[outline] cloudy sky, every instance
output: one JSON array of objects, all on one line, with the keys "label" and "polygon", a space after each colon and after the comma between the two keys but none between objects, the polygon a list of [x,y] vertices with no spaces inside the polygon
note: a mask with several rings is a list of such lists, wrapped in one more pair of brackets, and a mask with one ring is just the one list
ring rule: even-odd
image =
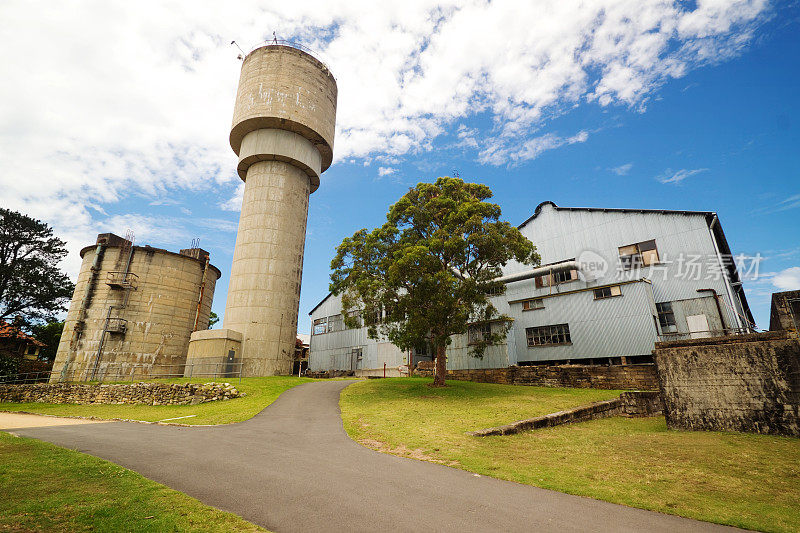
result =
[{"label": "cloudy sky", "polygon": [[508,221],[521,224],[542,200],[564,206],[631,207],[717,211],[734,252],[763,256],[759,278],[745,284],[760,327],[767,327],[770,291],[800,288],[800,157],[798,127],[800,83],[800,10],[796,2],[770,3],[764,0],[678,2],[659,0],[534,1],[387,2],[343,0],[281,2],[73,1],[4,0],[0,5],[0,186],[1,204],[47,221],[68,241],[72,252],[64,267],[74,276],[79,266],[78,249],[93,242],[97,232],[134,230],[137,242],[175,250],[198,238],[224,273],[213,306],[222,315],[237,222],[241,185],[227,140],[240,64],[234,39],[246,50],[275,34],[311,47],[337,76],[339,95],[334,163],[311,200],[299,328],[308,331],[307,313],[327,292],[328,266],[336,245],[355,230],[380,224],[389,205],[414,184],[452,173],[491,185]]}]

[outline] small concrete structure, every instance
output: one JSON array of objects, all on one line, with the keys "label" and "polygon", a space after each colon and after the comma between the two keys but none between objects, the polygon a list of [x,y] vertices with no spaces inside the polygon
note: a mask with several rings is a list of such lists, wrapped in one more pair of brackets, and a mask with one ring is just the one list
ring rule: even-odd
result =
[{"label": "small concrete structure", "polygon": [[198,248],[189,249],[176,253],[147,246],[133,246],[131,241],[112,234],[100,234],[96,244],[81,250],[82,263],[53,368],[52,381],[97,379],[101,380],[126,379],[183,374],[191,331],[207,329],[215,285],[221,271],[209,264],[208,253]]},{"label": "small concrete structure", "polygon": [[[245,187],[224,317],[224,328],[241,333],[242,376],[256,376],[292,373],[294,357],[309,196],[320,185],[320,174],[330,166],[332,161],[337,94],[336,81],[325,65],[307,53],[291,46],[272,44],[255,49],[244,58],[237,95],[230,138],[231,147],[239,157],[237,171],[245,183]],[[193,339],[193,350],[207,354],[210,349],[201,348],[199,344],[218,342],[217,338],[198,338]]]},{"label": "small concrete structure", "polygon": [[241,364],[241,350],[242,334],[236,331],[228,329],[212,329],[208,330],[199,330],[192,333],[189,344],[184,376],[188,377],[205,375],[232,374],[238,374]]}]

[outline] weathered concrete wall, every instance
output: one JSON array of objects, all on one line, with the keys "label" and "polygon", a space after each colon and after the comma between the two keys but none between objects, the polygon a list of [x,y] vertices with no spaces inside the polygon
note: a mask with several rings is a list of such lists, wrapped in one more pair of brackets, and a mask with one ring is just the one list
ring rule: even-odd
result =
[{"label": "weathered concrete wall", "polygon": [[292,373],[295,346],[309,196],[319,186],[321,173],[331,165],[338,89],[335,80],[325,65],[307,53],[289,46],[269,45],[253,50],[243,61],[230,136],[231,146],[240,159],[236,170],[245,182],[245,187],[224,318],[224,328],[243,333],[242,346],[243,375],[254,376]]},{"label": "weathered concrete wall", "polygon": [[[138,278],[138,289],[129,291],[111,287],[107,283],[109,273],[124,268],[127,257],[120,258],[124,248],[111,245],[104,250],[96,275],[92,275],[92,264],[98,249],[93,246],[82,249],[82,263],[53,368],[53,380],[85,380],[93,371],[109,306],[122,306],[128,293],[125,309],[113,309],[111,316],[127,320],[125,333],[106,333],[103,345],[102,355],[97,366],[97,379],[121,379],[140,378],[154,374],[176,373],[182,375],[190,337],[194,327],[205,261],[192,257],[150,247],[134,247],[129,271]],[[207,329],[216,281],[221,273],[215,267],[209,266],[206,275],[197,329]],[[93,285],[90,300],[84,300],[88,283]],[[81,328],[82,307],[85,313]]]},{"label": "weathered concrete wall", "polygon": [[242,350],[245,363],[244,375],[253,376],[291,373],[296,336],[310,185],[308,177],[302,170],[282,161],[267,161],[254,164],[248,170],[231,273],[223,327],[243,333]]},{"label": "weathered concrete wall", "polygon": [[242,141],[247,133],[260,129],[278,128],[295,132],[308,138],[316,145],[322,156],[322,171],[331,165],[334,140],[336,111],[338,91],[335,79],[325,65],[303,51],[287,46],[265,46],[252,52],[244,59],[238,87],[230,137],[230,144],[238,156]]},{"label": "weathered concrete wall", "polygon": [[757,334],[657,343],[654,354],[667,423],[670,428],[700,430],[725,430],[800,436],[800,343],[787,332],[769,332]]},{"label": "weathered concrete wall", "polygon": [[[184,373],[186,377],[210,375],[239,375],[241,360],[241,348],[242,334],[236,331],[228,329],[212,329],[193,332],[190,340]],[[232,351],[233,361],[229,361],[229,355]]]},{"label": "weathered concrete wall", "polygon": [[79,404],[87,405],[98,404],[184,405],[236,398],[243,395],[234,387],[228,383],[184,384],[144,383],[99,385],[91,384],[50,383],[48,384],[14,385],[0,385],[0,402],[26,403]]},{"label": "weathered concrete wall", "polygon": [[797,332],[800,325],[800,290],[796,291],[789,291],[772,294],[770,325],[770,330],[774,331],[783,330]]},{"label": "weathered concrete wall", "polygon": [[[654,390],[658,389],[658,382],[653,365],[615,365],[611,366],[591,365],[564,365],[546,366],[528,366],[487,369],[459,370],[448,370],[447,379],[492,383],[536,386],[608,389],[623,389]],[[416,375],[431,376],[433,371],[431,363],[420,364],[415,372]]]}]

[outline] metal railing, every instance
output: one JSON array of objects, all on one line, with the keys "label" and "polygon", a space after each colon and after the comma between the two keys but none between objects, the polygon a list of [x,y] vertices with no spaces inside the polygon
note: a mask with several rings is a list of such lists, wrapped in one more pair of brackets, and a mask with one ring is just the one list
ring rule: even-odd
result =
[{"label": "metal railing", "polygon": [[324,57],[324,55],[311,48],[294,41],[273,37],[273,38],[262,41],[249,49],[247,53],[243,55],[242,59],[258,49],[267,46],[286,46],[300,50],[307,53],[322,63],[331,75],[335,79]]},{"label": "metal railing", "polygon": [[53,382],[75,383],[84,382],[139,382],[178,378],[237,378],[241,384],[243,361],[228,361],[223,358],[203,358],[184,364],[111,363],[102,363],[94,373],[91,364],[73,365],[57,370],[0,375],[0,384],[27,384]]},{"label": "metal railing", "polygon": [[755,330],[748,328],[727,328],[723,329],[687,332],[677,332],[663,333],[658,336],[658,342],[665,342],[681,340],[694,340],[698,339],[720,337],[740,335],[754,333]]},{"label": "metal railing", "polygon": [[138,287],[138,276],[130,272],[122,271],[111,271],[107,273],[106,284],[113,288],[127,289],[136,290]]}]

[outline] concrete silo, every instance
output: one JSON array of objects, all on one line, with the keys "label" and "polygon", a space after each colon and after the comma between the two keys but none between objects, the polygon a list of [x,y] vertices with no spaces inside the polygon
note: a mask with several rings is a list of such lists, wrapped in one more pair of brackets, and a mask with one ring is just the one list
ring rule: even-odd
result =
[{"label": "concrete silo", "polygon": [[220,271],[209,263],[208,253],[196,247],[176,253],[147,246],[133,246],[132,241],[112,234],[99,234],[96,244],[81,250],[82,263],[54,364],[51,381],[100,379],[107,380],[153,377],[183,373],[190,336],[193,331],[207,329],[216,280],[220,277]]},{"label": "concrete silo", "polygon": [[217,336],[232,339],[241,333],[241,353],[244,376],[282,374],[290,374],[295,344],[309,197],[319,186],[321,173],[331,165],[334,136],[337,95],[336,81],[325,65],[306,52],[292,46],[273,44],[254,49],[243,60],[229,143],[239,158],[237,170],[245,186],[224,317],[224,328]]}]

